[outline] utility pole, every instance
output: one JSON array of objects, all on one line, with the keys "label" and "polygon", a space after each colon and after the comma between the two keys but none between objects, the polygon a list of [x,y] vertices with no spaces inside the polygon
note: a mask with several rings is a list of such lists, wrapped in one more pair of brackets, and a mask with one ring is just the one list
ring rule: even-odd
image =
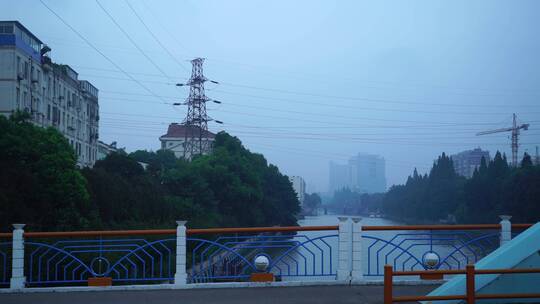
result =
[{"label": "utility pole", "polygon": [[[174,103],[178,105],[184,104],[188,106],[187,115],[183,122],[184,128],[184,159],[190,160],[193,156],[198,155],[206,154],[210,152],[212,142],[209,137],[208,125],[208,121],[213,121],[207,114],[206,107],[206,101],[212,101],[218,104],[222,102],[208,98],[205,94],[205,82],[210,81],[217,84],[217,81],[208,80],[203,73],[203,66],[204,58],[196,58],[191,60],[192,66],[192,71],[191,76],[187,83],[183,84],[177,84],[177,86],[190,86],[189,96],[185,103]],[[213,120],[217,123],[222,123],[221,121]]]}]

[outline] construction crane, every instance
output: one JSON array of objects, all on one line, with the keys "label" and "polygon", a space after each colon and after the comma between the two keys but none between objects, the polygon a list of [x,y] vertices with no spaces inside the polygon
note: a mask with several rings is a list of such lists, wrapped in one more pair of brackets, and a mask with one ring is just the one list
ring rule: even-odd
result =
[{"label": "construction crane", "polygon": [[503,128],[499,129],[480,132],[476,134],[477,136],[503,132],[512,132],[511,135],[512,162],[512,166],[516,167],[518,162],[517,160],[518,156],[518,140],[521,129],[528,130],[530,124],[517,125],[516,119],[516,115],[514,112],[513,117],[513,123],[512,127],[508,128]]}]

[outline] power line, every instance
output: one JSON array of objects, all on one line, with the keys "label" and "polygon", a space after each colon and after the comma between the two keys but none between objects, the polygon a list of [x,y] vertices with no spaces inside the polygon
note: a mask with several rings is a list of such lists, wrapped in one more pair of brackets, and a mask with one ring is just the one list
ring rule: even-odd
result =
[{"label": "power line", "polygon": [[187,71],[189,71],[184,65],[179,62],[176,58],[164,45],[150,29],[146,24],[144,21],[129,2],[128,0],[125,0],[125,2],[128,6],[147,31],[153,38],[164,51],[169,55],[171,59],[177,63],[181,68]]},{"label": "power line", "polygon": [[117,64],[102,52],[80,33],[58,14],[42,0],[40,0],[41,4],[44,6],[54,15],[65,25],[80,38],[84,41],[93,49],[97,52],[110,63],[129,78],[136,83],[142,88],[148,92],[153,96],[158,98],[163,101],[164,100],[147,87],[140,82],[124,70]]},{"label": "power line", "polygon": [[[337,108],[346,108],[360,110],[365,110],[385,112],[413,113],[432,114],[466,115],[507,115],[507,112],[463,112],[441,111],[408,110],[398,109],[388,109],[368,107],[351,106],[330,104],[310,102],[288,99],[284,99],[272,98],[260,96],[255,96],[251,96],[263,99],[275,100],[279,100],[310,105],[314,105]],[[228,100],[227,105],[243,107],[248,107],[261,109],[273,111],[284,111],[280,110],[271,108],[254,106],[250,105],[241,105],[229,102]],[[286,111],[289,112],[293,112],[307,115],[311,115],[312,113],[303,112],[297,111]],[[540,112],[527,112],[527,114],[540,114]],[[225,92],[225,93],[239,95],[244,95],[242,94],[238,94]],[[222,92],[224,91],[218,90],[214,90],[214,92]],[[338,117],[340,116],[331,115],[334,117]],[[324,116],[328,116],[325,113]],[[357,117],[353,117],[356,119]]]},{"label": "power line", "polygon": [[194,53],[190,51],[178,40],[176,36],[172,34],[169,30],[169,28],[161,23],[160,18],[156,17],[151,7],[147,5],[145,1],[143,0],[140,2],[146,7],[148,11],[154,18],[157,24],[162,28],[164,32],[168,34],[172,39],[180,48],[185,50],[191,54],[188,54],[189,57],[194,57],[193,55]]},{"label": "power line", "polygon": [[[401,133],[395,134],[374,134],[352,133],[345,134],[327,133],[313,133],[291,132],[282,133],[254,131],[234,130],[228,130],[231,134],[258,135],[279,138],[292,138],[301,137],[304,139],[319,139],[323,140],[328,139],[359,140],[388,141],[397,142],[404,141],[418,143],[432,143],[433,140],[460,139],[475,139],[474,132],[449,132],[443,134],[468,134],[472,136],[436,136],[432,137],[420,136],[422,134],[405,134]],[[163,129],[148,125],[152,124],[157,125],[164,125],[167,123],[146,121],[119,119],[115,119],[110,121],[106,120],[103,124],[109,126],[117,127],[127,129],[133,129],[151,131],[162,131]],[[441,135],[436,133],[427,133],[426,135]],[[386,137],[391,135],[401,135],[398,137]],[[414,135],[414,137],[401,136],[402,135]],[[364,137],[366,136],[377,136],[374,138]],[[477,144],[480,142],[476,141],[472,144]]]},{"label": "power line", "polygon": [[98,5],[109,18],[115,25],[124,35],[151,64],[162,74],[170,80],[172,81],[170,77],[148,56],[138,45],[132,38],[120,25],[115,19],[106,9],[100,2],[99,0],[95,0],[95,1]]},{"label": "power line", "polygon": [[[461,106],[465,107],[474,106],[476,107],[481,105],[465,104],[458,104],[436,103],[415,102],[399,100],[383,99],[361,97],[357,97],[339,96],[331,95],[317,94],[305,92],[299,92],[295,91],[272,88],[267,88],[255,86],[246,85],[242,84],[237,84],[226,82],[220,82],[220,84],[235,87],[245,88],[249,89],[258,90],[281,93],[297,95],[326,98],[331,99],[351,100],[356,101],[370,101],[383,103],[400,104],[413,104],[420,105],[443,106]],[[489,105],[492,106],[507,106],[505,105]],[[532,106],[539,106],[537,105],[529,105]]]},{"label": "power line", "polygon": [[[314,74],[300,73],[297,71],[287,71],[286,73],[278,71],[276,72],[273,68],[268,66],[248,64],[244,62],[233,62],[212,57],[207,60],[225,63],[232,67],[244,66],[248,67],[260,73],[260,70],[270,70],[280,78],[281,78],[285,75],[295,74],[300,75],[309,80],[318,79],[328,79],[327,75],[318,75]],[[488,92],[493,92],[494,88],[461,87],[455,87],[438,84],[428,84],[422,83],[406,82],[404,86],[417,87],[427,87],[436,89],[457,90],[483,91]],[[373,83],[379,83],[385,85],[398,86],[398,88],[403,88],[404,83],[384,80],[363,79],[362,82]],[[540,95],[540,92],[528,89],[519,88],[519,89],[495,89],[501,93],[510,92],[517,92],[530,91],[530,93],[522,93],[529,95]],[[358,85],[358,79],[346,78],[343,77],[338,80],[349,82]],[[477,95],[461,94],[457,93],[458,95],[473,96],[502,96],[500,95]],[[372,88],[389,89],[386,87],[362,86],[368,88]],[[306,76],[315,76],[314,78],[304,77]]]},{"label": "power line", "polygon": [[[466,90],[492,92],[493,88],[458,87],[453,87],[445,85],[435,84],[409,83],[404,83],[381,80],[362,80],[347,78],[339,78],[341,82],[346,81],[358,86],[358,82],[379,83],[396,87],[399,89],[404,89],[408,86],[412,88],[417,87],[427,87],[436,89],[457,90]],[[451,92],[444,93],[464,96],[481,97],[491,97],[495,96],[506,97],[516,95],[515,91],[521,93],[517,95],[540,95],[540,92],[531,90],[526,88],[519,88],[515,89],[502,89],[494,90],[508,95],[492,94],[470,94]],[[213,58],[206,58],[215,62],[227,63],[231,66],[237,67],[244,65],[256,70],[260,74],[262,70],[270,68],[265,66],[248,64]],[[156,23],[160,25],[164,30],[181,48],[186,48],[178,40],[175,36],[171,34],[164,25],[160,23],[159,19],[154,16]],[[287,71],[286,73],[280,72],[273,72],[273,74],[277,74],[279,78],[288,77],[295,72]],[[314,73],[315,78],[303,78],[310,80],[316,79],[320,81],[322,79],[327,79],[327,75],[315,75]],[[131,49],[107,45],[106,48],[112,48],[131,52]],[[388,90],[388,87],[360,86],[360,87],[380,89]],[[70,42],[70,40],[51,36],[48,36],[56,40]],[[153,52],[153,50],[146,50],[146,52]],[[142,3],[148,8],[149,8],[143,1]],[[308,75],[300,73],[295,73],[301,75]],[[293,77],[294,79],[298,79],[298,77]],[[528,93],[522,91],[530,91]],[[149,12],[153,14],[150,9]]]},{"label": "power line", "polygon": [[[410,83],[405,86],[418,87],[428,87],[442,89],[464,90],[487,91],[493,91],[492,87],[488,89],[487,88],[459,87],[453,87],[442,85],[437,85],[413,83]],[[250,66],[254,69],[257,69],[257,73],[261,73],[260,69],[268,69],[268,67],[243,64],[237,62],[233,63],[229,61],[213,58],[209,59],[215,62],[223,62],[228,63],[233,66],[243,65]],[[453,94],[465,96],[481,97],[498,96],[504,97],[512,95],[482,94],[467,94],[451,92],[444,93],[446,94]],[[386,84],[395,86],[402,85],[397,87],[403,89],[403,83],[379,80],[362,80],[360,81]],[[185,48],[176,38],[174,35],[170,34],[163,25],[159,23],[159,18],[155,18],[157,22],[175,41],[178,44],[183,48]],[[520,88],[521,89],[501,89],[500,92],[511,92],[528,90]],[[340,79],[341,81],[345,80],[354,83],[357,87],[359,79]],[[113,48],[121,50],[132,51],[129,49],[114,46],[108,46],[108,48]],[[521,93],[524,95],[540,95],[540,92],[533,91],[530,93]],[[368,88],[389,89],[386,87],[361,86]],[[283,73],[279,73],[280,78],[284,77]],[[326,78],[326,76],[317,75],[319,76],[317,77]],[[61,38],[53,37],[51,38],[60,40]],[[65,42],[70,40],[61,39]],[[147,5],[143,2],[142,2],[145,6]],[[287,74],[292,73],[288,71]]]}]

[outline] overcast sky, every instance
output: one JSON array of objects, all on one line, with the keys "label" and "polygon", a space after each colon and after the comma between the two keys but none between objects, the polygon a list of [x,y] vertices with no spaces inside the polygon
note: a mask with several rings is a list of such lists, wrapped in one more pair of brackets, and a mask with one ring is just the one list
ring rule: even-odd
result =
[{"label": "overcast sky", "polygon": [[531,123],[531,129],[522,133],[520,152],[534,153],[540,142],[540,1],[256,1],[184,1],[128,0],[140,20],[125,1],[101,0],[101,4],[138,46],[140,51],[112,21],[96,1],[42,0],[118,66],[138,81],[133,81],[75,34],[38,0],[1,0],[0,19],[19,21],[52,48],[52,61],[68,64],[79,72],[79,78],[91,81],[100,91],[100,139],[108,143],[115,141],[129,151],[160,148],[159,136],[165,133],[169,122],[181,122],[185,115],[185,107],[174,107],[168,103],[185,101],[188,89],[175,87],[174,83],[185,81],[190,73],[190,58],[207,57],[204,67],[207,77],[221,84],[207,84],[207,96],[222,101],[222,105],[209,104],[209,116],[224,122],[223,126],[210,123],[210,129],[216,132],[223,129],[240,138],[250,150],[262,153],[286,174],[304,176],[310,191],[327,191],[329,161],[345,163],[351,156],[360,152],[379,154],[386,159],[388,184],[402,183],[415,167],[425,173],[441,152],[454,153],[478,147],[494,152],[498,149],[510,156],[509,132],[477,137],[476,132],[510,126],[512,112],[517,113],[520,123]]}]

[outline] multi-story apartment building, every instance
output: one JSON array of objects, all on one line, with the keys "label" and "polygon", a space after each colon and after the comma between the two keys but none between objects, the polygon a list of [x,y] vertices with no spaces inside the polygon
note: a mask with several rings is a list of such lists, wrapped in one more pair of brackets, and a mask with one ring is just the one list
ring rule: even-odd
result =
[{"label": "multi-story apartment building", "polygon": [[451,156],[455,172],[460,175],[471,179],[475,169],[480,166],[482,157],[485,159],[486,163],[490,161],[490,156],[489,151],[481,150],[480,148],[476,148],[476,149],[464,151]]},{"label": "multi-story apartment building", "polygon": [[0,114],[9,115],[18,110],[28,112],[34,124],[44,127],[54,127],[66,137],[76,153],[79,166],[92,166],[96,160],[97,154],[99,110],[98,97],[98,89],[86,80],[79,80],[77,72],[67,65],[53,63],[48,53],[52,50],[20,23],[16,21],[0,21]]},{"label": "multi-story apartment building", "polygon": [[386,192],[385,159],[377,155],[361,153],[351,158],[345,165],[330,163],[329,186],[329,191],[331,192],[345,188],[361,193],[377,193]]}]

